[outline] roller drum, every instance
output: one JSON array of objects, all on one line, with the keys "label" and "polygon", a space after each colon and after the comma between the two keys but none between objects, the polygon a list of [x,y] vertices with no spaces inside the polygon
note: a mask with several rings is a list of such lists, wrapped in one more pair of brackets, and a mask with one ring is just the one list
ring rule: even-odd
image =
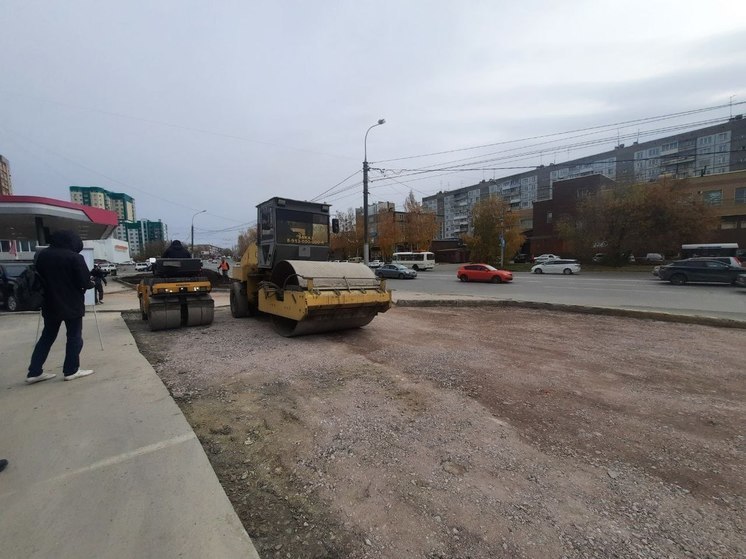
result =
[{"label": "roller drum", "polygon": [[181,327],[181,306],[178,301],[174,302],[156,302],[151,300],[148,310],[148,321],[150,330],[154,331],[177,328]]},{"label": "roller drum", "polygon": [[188,299],[183,303],[186,307],[186,325],[191,326],[208,325],[212,323],[214,318],[214,300],[211,298],[205,298],[203,299]]}]

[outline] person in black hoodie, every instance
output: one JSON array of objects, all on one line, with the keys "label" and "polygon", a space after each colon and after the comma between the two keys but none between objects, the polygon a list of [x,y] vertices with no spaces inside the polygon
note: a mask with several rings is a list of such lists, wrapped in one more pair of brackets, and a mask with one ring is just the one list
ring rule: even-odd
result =
[{"label": "person in black hoodie", "polygon": [[106,276],[108,273],[102,270],[102,268],[96,263],[91,271],[95,288],[95,304],[102,304],[103,302],[104,291],[103,286],[107,284]]},{"label": "person in black hoodie", "polygon": [[65,356],[63,367],[64,380],[73,380],[90,375],[95,371],[80,369],[80,353],[83,347],[82,330],[82,323],[85,312],[84,295],[85,291],[94,287],[89,270],[80,252],[84,246],[80,238],[74,231],[56,231],[49,236],[49,247],[41,251],[36,258],[36,267],[44,285],[44,300],[42,304],[42,315],[44,319],[44,326],[42,334],[35,346],[25,381],[30,384],[54,378],[56,374],[43,372],[43,367],[52,346],[57,337],[61,324],[65,323],[67,336]]},{"label": "person in black hoodie", "polygon": [[169,247],[165,250],[162,256],[164,258],[191,258],[191,254],[189,252],[182,244],[179,240],[173,240]]}]

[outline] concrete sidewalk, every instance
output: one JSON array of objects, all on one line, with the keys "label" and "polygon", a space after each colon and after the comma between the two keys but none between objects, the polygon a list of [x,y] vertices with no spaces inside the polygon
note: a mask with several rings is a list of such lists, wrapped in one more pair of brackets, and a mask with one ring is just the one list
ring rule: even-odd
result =
[{"label": "concrete sidewalk", "polygon": [[[63,383],[61,368],[64,352],[64,332],[60,333],[44,370],[58,374],[56,378],[29,386],[23,382],[37,333],[38,313],[5,313],[0,316],[0,454],[11,462],[0,478],[0,556],[17,558],[129,558],[133,557],[258,558],[256,551],[227,498],[195,434],[146,359],[140,353],[119,311],[139,308],[136,293],[130,289],[116,289],[111,281],[103,305],[88,309],[83,328],[85,345],[81,357],[82,367],[95,369],[94,376]],[[100,345],[97,324],[104,349]]]}]

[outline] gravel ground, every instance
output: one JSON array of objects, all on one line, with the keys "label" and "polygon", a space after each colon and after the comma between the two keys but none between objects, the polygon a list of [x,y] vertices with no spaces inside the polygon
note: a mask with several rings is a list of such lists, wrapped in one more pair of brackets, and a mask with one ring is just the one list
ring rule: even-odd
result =
[{"label": "gravel ground", "polygon": [[267,319],[236,320],[221,308],[211,326],[151,333],[137,315],[126,317],[142,353],[149,359],[194,428],[241,519],[263,557],[416,558],[671,558],[740,558],[746,556],[745,516],[746,386],[742,355],[743,331],[631,319],[520,309],[394,308],[359,330],[293,339],[277,337]]}]

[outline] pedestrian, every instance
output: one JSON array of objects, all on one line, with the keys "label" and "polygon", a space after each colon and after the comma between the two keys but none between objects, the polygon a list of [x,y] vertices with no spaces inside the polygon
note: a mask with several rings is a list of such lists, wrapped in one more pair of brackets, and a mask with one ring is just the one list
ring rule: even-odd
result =
[{"label": "pedestrian", "polygon": [[228,276],[228,270],[231,268],[225,258],[224,256],[218,266],[218,270],[222,272],[223,277],[227,278]]},{"label": "pedestrian", "polygon": [[93,370],[80,369],[80,353],[83,347],[82,324],[85,313],[84,295],[86,290],[94,287],[90,272],[80,251],[84,248],[80,237],[72,231],[56,231],[49,236],[49,247],[41,251],[36,258],[36,267],[44,286],[44,299],[42,305],[42,314],[44,321],[44,326],[41,336],[37,342],[32,355],[25,383],[31,384],[50,379],[57,376],[53,373],[43,373],[43,367],[63,321],[66,327],[66,343],[63,367],[64,380],[73,380],[93,374]]},{"label": "pedestrian", "polygon": [[103,270],[98,264],[95,264],[93,269],[91,271],[91,275],[94,279],[95,293],[95,304],[103,304],[104,291],[103,286],[108,284],[105,276],[109,274]]},{"label": "pedestrian", "polygon": [[191,254],[189,252],[182,244],[179,240],[173,240],[168,248],[163,252],[162,258],[191,258]]}]

